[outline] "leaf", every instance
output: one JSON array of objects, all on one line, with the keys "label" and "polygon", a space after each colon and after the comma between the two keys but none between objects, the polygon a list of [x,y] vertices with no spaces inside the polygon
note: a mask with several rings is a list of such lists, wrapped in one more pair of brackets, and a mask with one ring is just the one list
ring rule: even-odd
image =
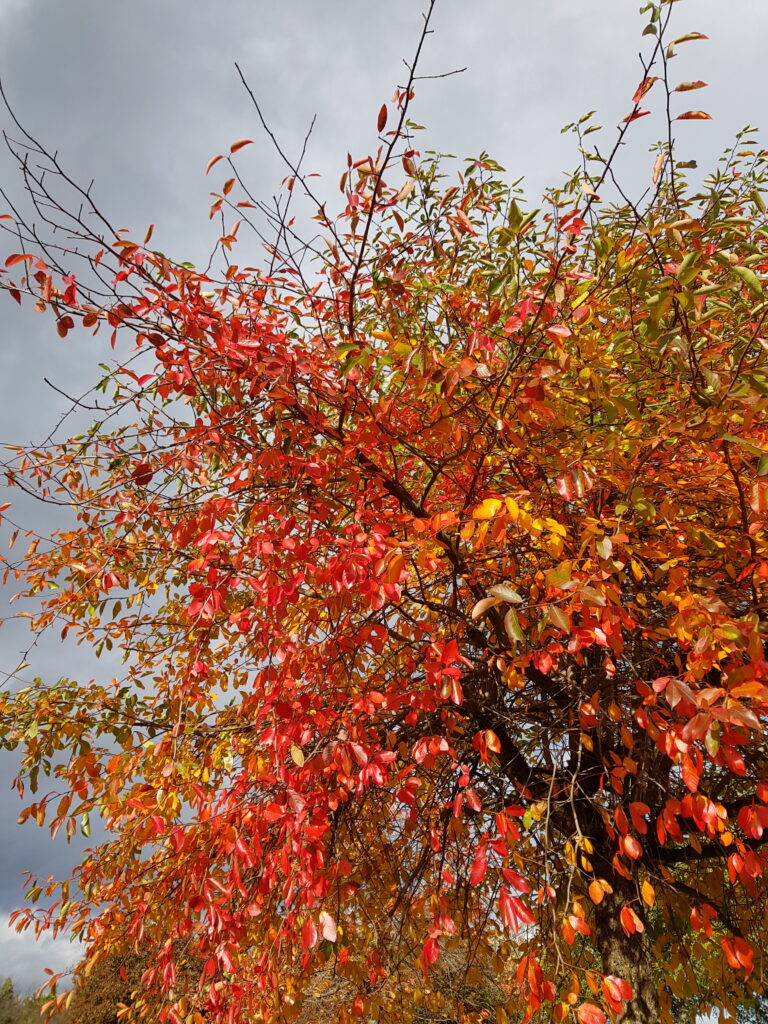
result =
[{"label": "leaf", "polygon": [[653,907],[656,900],[656,896],[655,889],[648,880],[644,880],[641,884],[641,893],[644,903],[649,907]]},{"label": "leaf", "polygon": [[630,123],[651,113],[651,111],[646,109],[639,109],[631,111],[623,120],[623,123]]},{"label": "leaf", "polygon": [[478,601],[473,607],[470,614],[472,619],[478,619],[490,609],[498,605],[499,603],[499,599],[495,597],[488,597]]},{"label": "leaf", "polygon": [[323,910],[319,915],[320,933],[323,939],[332,943],[336,943],[338,931],[337,924],[333,918],[327,911]]},{"label": "leaf", "polygon": [[386,104],[383,104],[380,109],[377,120],[377,129],[380,134],[386,126],[388,113]]},{"label": "leaf", "polygon": [[712,119],[708,113],[700,110],[690,110],[679,115],[673,120],[705,120]]},{"label": "leaf", "polygon": [[659,81],[658,76],[650,76],[643,79],[632,97],[632,103],[637,105],[652,87],[655,82]]},{"label": "leaf", "polygon": [[670,44],[670,46],[675,46],[685,42],[699,40],[707,40],[709,37],[699,32],[694,31],[685,34],[673,40]]},{"label": "leaf", "polygon": [[30,261],[34,261],[34,256],[27,254],[19,253],[21,254],[13,254],[8,256],[5,261],[4,267],[9,268],[21,262]]},{"label": "leaf", "polygon": [[301,748],[296,744],[292,744],[290,750],[292,760],[298,767],[302,767],[305,762],[304,754]]},{"label": "leaf", "polygon": [[394,198],[394,202],[399,202],[408,197],[415,187],[415,179],[412,178],[407,180],[396,194]]},{"label": "leaf", "polygon": [[579,1007],[577,1013],[577,1018],[580,1024],[606,1024],[607,1020],[605,1013],[594,1002],[584,1002]]},{"label": "leaf", "polygon": [[659,180],[664,163],[666,159],[666,153],[662,152],[658,154],[658,155],[654,163],[652,174],[652,183],[656,184]]},{"label": "leaf", "polygon": [[478,506],[473,510],[473,518],[481,520],[488,520],[493,518],[499,513],[503,506],[503,501],[493,498],[487,498]]},{"label": "leaf", "polygon": [[475,886],[479,885],[485,877],[487,869],[487,855],[485,846],[481,844],[477,849],[470,872],[469,877],[470,885]]},{"label": "leaf", "polygon": [[627,935],[631,935],[637,932],[643,932],[645,929],[643,923],[632,908],[625,904],[620,913],[620,922],[623,929]]},{"label": "leaf", "polygon": [[501,743],[496,733],[492,730],[486,730],[484,733],[484,740],[486,745],[489,750],[495,753],[501,753]]},{"label": "leaf", "polygon": [[512,607],[507,612],[504,619],[504,627],[507,635],[511,642],[525,643],[525,635],[521,627],[516,613]]},{"label": "leaf", "polygon": [[684,92],[702,88],[708,85],[706,82],[698,80],[694,81],[683,82],[674,88],[673,92]]},{"label": "leaf", "polygon": [[244,138],[236,141],[231,145],[230,150],[230,154],[234,154],[249,144],[253,144],[253,140],[247,139]]},{"label": "leaf", "polygon": [[762,296],[763,292],[763,287],[761,282],[755,273],[749,268],[742,266],[734,266],[732,270],[747,286],[751,293],[757,297]]},{"label": "leaf", "polygon": [[595,905],[600,904],[605,896],[605,890],[598,880],[593,880],[589,885],[588,889],[590,898]]},{"label": "leaf", "polygon": [[551,622],[559,629],[564,632],[569,632],[571,625],[570,616],[558,605],[551,604],[547,606],[547,614]]},{"label": "leaf", "polygon": [[519,604],[523,603],[523,599],[519,593],[510,586],[506,584],[498,584],[489,588],[488,593],[493,597],[512,604]]},{"label": "leaf", "polygon": [[206,166],[205,173],[208,174],[209,172],[216,163],[223,159],[223,155],[217,155],[209,160]]}]

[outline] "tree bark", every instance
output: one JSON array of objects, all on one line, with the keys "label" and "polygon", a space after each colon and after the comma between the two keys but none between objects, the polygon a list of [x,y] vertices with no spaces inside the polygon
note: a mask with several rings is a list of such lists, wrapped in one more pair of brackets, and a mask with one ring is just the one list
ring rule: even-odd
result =
[{"label": "tree bark", "polygon": [[[660,1009],[651,944],[647,931],[628,936],[621,925],[620,914],[623,906],[636,896],[626,881],[613,877],[614,892],[606,895],[595,909],[596,941],[602,960],[604,974],[620,976],[632,986],[633,998],[625,1004],[625,1010],[618,1020],[622,1024],[656,1024],[660,1019]],[[633,908],[642,921],[644,915],[633,900]]]}]

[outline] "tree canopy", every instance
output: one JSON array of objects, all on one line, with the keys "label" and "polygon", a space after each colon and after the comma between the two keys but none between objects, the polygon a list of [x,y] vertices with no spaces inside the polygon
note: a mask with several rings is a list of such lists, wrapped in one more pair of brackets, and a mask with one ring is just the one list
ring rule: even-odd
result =
[{"label": "tree canopy", "polygon": [[[17,149],[31,200],[73,240],[63,249],[16,208],[7,223],[24,244],[6,260],[5,289],[53,313],[60,337],[83,327],[109,339],[115,363],[96,388],[110,400],[88,433],[15,453],[9,482],[75,513],[8,567],[33,598],[30,627],[124,656],[123,678],[42,680],[2,697],[4,743],[20,750],[23,816],[71,836],[97,814],[107,834],[69,880],[32,884],[18,924],[73,932],[86,942],[85,973],[104,958],[140,949],[148,965],[134,1010],[178,1021],[294,1021],[325,992],[339,1021],[478,1020],[492,1010],[496,1020],[669,1022],[674,1000],[729,1013],[759,990],[763,976],[768,812],[766,609],[768,605],[768,342],[764,337],[768,234],[763,198],[767,155],[747,129],[710,177],[692,182],[673,145],[672,124],[708,118],[679,104],[702,83],[674,80],[674,51],[699,35],[668,39],[669,3],[646,4],[651,46],[612,155],[590,148],[591,119],[571,126],[583,164],[534,211],[486,153],[457,170],[418,149],[418,128],[410,119],[415,72],[377,116],[378,151],[348,164],[341,181],[342,211],[332,218],[299,165],[290,164],[284,200],[268,209],[249,195],[236,167],[242,139],[208,168],[230,167],[211,214],[239,217],[218,239],[223,272],[191,268],[117,232],[58,162],[28,135]],[[615,177],[614,156],[655,96],[668,112],[667,136],[647,160],[648,193],[630,202]],[[236,240],[260,213],[274,229],[261,268],[237,262]],[[294,191],[315,202],[318,236],[304,242],[290,216]],[[84,206],[62,204],[56,184],[74,188]],[[435,983],[443,963],[462,984]]]}]

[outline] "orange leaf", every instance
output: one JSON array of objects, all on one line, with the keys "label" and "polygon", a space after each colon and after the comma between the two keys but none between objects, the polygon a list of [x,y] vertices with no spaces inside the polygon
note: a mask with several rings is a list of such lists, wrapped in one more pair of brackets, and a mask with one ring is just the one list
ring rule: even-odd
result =
[{"label": "orange leaf", "polygon": [[675,87],[674,92],[684,92],[706,87],[708,83],[700,80],[684,82]]},{"label": "orange leaf", "polygon": [[708,113],[700,110],[693,110],[685,112],[674,119],[675,120],[703,120],[712,119]]},{"label": "orange leaf", "polygon": [[594,880],[590,883],[588,891],[590,898],[595,905],[600,904],[605,895],[605,891],[598,880]]},{"label": "orange leaf", "polygon": [[205,173],[208,174],[212,167],[218,162],[223,159],[223,155],[219,155],[210,159],[206,167]]},{"label": "orange leaf", "polygon": [[690,32],[673,40],[670,45],[674,46],[687,41],[704,40],[710,38],[703,33],[694,31],[695,32]]},{"label": "orange leaf", "polygon": [[659,80],[657,76],[651,76],[643,79],[639,85],[632,98],[633,104],[638,104],[643,97],[648,92],[655,82]]},{"label": "orange leaf", "polygon": [[234,153],[238,151],[247,145],[252,144],[253,140],[247,139],[241,139],[232,144],[230,148],[230,154]]},{"label": "orange leaf", "polygon": [[647,115],[651,113],[651,111],[646,109],[639,109],[632,112],[623,119],[623,123],[629,123],[635,120]]}]

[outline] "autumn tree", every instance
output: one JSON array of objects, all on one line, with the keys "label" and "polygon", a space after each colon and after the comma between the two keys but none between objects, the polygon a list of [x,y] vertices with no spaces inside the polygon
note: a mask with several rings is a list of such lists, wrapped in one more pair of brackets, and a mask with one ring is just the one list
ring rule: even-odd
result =
[{"label": "autumn tree", "polygon": [[[239,220],[219,236],[220,275],[178,263],[117,231],[54,157],[25,133],[15,147],[37,218],[14,206],[5,223],[20,242],[6,260],[5,289],[53,314],[59,335],[91,329],[115,362],[94,393],[110,400],[88,433],[15,453],[9,483],[62,507],[61,529],[8,562],[27,595],[31,629],[123,655],[122,678],[42,680],[3,696],[4,742],[19,751],[23,817],[70,835],[93,815],[107,832],[68,881],[32,883],[17,925],[72,932],[85,941],[84,970],[140,947],[149,957],[136,1010],[171,1022],[296,1020],[331,972],[338,1021],[479,1020],[491,1010],[461,995],[492,979],[494,1020],[669,1022],[673,999],[728,1014],[759,990],[764,968],[768,803],[766,612],[768,601],[768,342],[764,337],[768,228],[763,201],[767,156],[747,130],[709,178],[693,181],[673,142],[680,123],[708,118],[684,100],[704,82],[676,82],[674,52],[699,34],[669,38],[670,4],[647,3],[649,53],[612,150],[593,147],[589,119],[572,126],[582,166],[533,211],[486,154],[456,172],[420,153],[410,113],[416,71],[378,115],[378,150],[344,169],[338,217],[289,157],[285,197],[272,208],[250,196],[236,166],[242,139],[208,169],[228,168],[211,214]],[[646,166],[648,192],[635,203],[618,180],[615,157],[648,107],[670,117]],[[235,256],[237,233],[273,231],[260,269]],[[303,242],[289,206],[302,193],[314,206],[319,235]],[[446,994],[434,979],[446,962],[465,979]]]}]

